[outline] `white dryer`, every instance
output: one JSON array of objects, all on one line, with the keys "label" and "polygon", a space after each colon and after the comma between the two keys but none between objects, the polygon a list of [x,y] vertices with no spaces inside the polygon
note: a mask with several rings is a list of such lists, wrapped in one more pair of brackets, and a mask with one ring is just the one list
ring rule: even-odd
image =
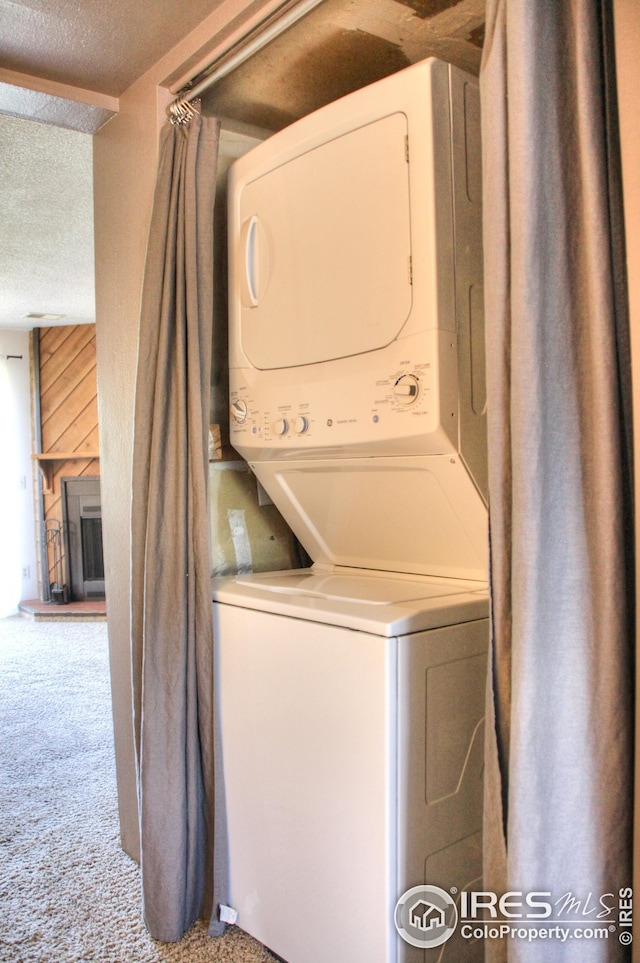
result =
[{"label": "white dryer", "polygon": [[423,882],[459,890],[477,884],[481,875],[482,730],[488,630],[486,471],[478,89],[476,79],[432,58],[350,95],[285,129],[238,160],[229,173],[231,438],[315,562],[311,568],[213,581],[218,693],[229,830],[231,899],[240,925],[289,963],[405,963],[432,959],[475,960],[481,949],[455,936],[435,950],[412,947],[395,932],[394,905],[404,891]]}]

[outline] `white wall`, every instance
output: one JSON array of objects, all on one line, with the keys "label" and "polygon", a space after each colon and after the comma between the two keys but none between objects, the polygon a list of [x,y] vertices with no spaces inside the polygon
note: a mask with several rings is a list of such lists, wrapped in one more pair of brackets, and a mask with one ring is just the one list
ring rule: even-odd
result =
[{"label": "white wall", "polygon": [[31,457],[31,400],[29,346],[29,333],[25,331],[1,329],[0,334],[0,451],[2,455],[2,468],[0,472],[0,618],[15,612],[19,601],[38,597],[33,484],[33,463]]}]

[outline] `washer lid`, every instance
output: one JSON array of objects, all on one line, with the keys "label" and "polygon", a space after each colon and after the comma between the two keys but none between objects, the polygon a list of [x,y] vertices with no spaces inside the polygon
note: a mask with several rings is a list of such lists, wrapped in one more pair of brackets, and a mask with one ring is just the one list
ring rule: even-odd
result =
[{"label": "washer lid", "polygon": [[378,635],[390,637],[488,617],[487,587],[481,583],[462,580],[393,576],[372,572],[368,574],[355,570],[337,568],[331,571],[311,569],[265,573],[212,580],[213,598],[216,602],[293,618],[341,626]]},{"label": "washer lid", "polygon": [[451,583],[418,581],[408,578],[373,577],[369,575],[357,573],[347,573],[338,569],[327,573],[310,569],[291,572],[277,572],[252,576],[238,576],[237,581],[240,585],[250,585],[260,591],[343,602],[366,602],[372,605],[381,606],[401,602],[438,598],[477,589],[477,583],[461,583],[454,588]]}]

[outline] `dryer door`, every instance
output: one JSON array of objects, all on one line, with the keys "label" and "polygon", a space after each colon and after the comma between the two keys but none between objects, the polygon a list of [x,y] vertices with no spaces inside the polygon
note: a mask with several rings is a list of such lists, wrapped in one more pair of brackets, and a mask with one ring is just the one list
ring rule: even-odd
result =
[{"label": "dryer door", "polygon": [[319,362],[366,352],[389,345],[398,335],[409,315],[412,307],[409,172],[406,149],[407,117],[400,111],[332,139],[269,171],[245,186],[240,197],[240,224],[235,246],[237,289],[233,294],[241,300],[241,344],[248,360],[258,369],[272,369]]}]

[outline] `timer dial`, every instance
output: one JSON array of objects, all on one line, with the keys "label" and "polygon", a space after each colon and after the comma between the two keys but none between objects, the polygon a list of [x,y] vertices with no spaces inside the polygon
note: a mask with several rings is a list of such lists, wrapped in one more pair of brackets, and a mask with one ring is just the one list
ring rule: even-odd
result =
[{"label": "timer dial", "polygon": [[245,401],[241,400],[235,400],[231,406],[231,415],[234,421],[238,424],[244,424],[248,415],[248,407]]},{"label": "timer dial", "polygon": [[393,388],[393,393],[395,401],[404,406],[412,405],[418,398],[420,388],[418,379],[415,375],[409,374],[402,374],[396,381]]}]

